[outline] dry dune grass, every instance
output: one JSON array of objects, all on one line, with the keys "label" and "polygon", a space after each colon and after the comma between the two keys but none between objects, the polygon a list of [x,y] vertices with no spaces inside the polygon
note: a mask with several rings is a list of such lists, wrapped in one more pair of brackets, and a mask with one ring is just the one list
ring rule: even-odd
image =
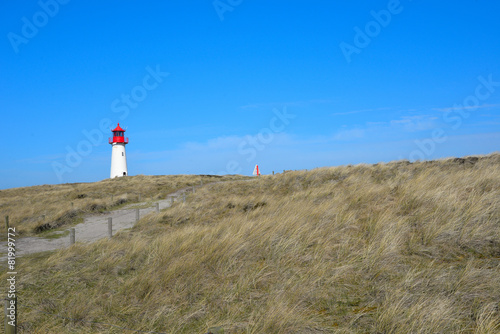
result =
[{"label": "dry dune grass", "polygon": [[200,180],[206,183],[210,182],[241,179],[240,176],[180,175],[172,176],[149,176],[139,175],[122,178],[108,179],[94,183],[83,183],[52,185],[48,185],[0,190],[0,216],[2,221],[7,214],[11,222],[15,223],[18,233],[23,236],[38,233],[47,230],[66,226],[76,222],[84,214],[98,212],[115,208],[126,203],[139,202],[139,195],[142,201],[164,198],[168,194],[184,187],[195,185],[200,185]]},{"label": "dry dune grass", "polygon": [[[104,322],[138,330],[171,333],[204,333],[209,326],[223,326],[226,333],[499,333],[500,327],[500,155],[495,154],[478,159],[448,160],[410,164],[406,162],[326,168],[263,177],[250,182],[235,182],[210,185],[189,196],[186,204],[178,203],[167,210],[145,216],[133,230],[90,245],[81,244],[48,255],[25,258],[18,264],[19,280],[20,323],[25,333],[123,333],[123,330],[88,321]],[[65,320],[24,308],[23,303],[48,313],[56,314],[77,320]]]}]

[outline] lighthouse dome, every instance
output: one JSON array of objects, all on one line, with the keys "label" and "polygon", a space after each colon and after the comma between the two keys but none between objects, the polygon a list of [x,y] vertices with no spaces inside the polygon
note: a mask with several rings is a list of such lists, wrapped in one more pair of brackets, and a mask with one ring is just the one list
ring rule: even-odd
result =
[{"label": "lighthouse dome", "polygon": [[119,124],[119,122],[117,126],[115,129],[111,130],[113,132],[119,132],[117,131],[121,132],[125,132],[127,130],[122,129]]}]

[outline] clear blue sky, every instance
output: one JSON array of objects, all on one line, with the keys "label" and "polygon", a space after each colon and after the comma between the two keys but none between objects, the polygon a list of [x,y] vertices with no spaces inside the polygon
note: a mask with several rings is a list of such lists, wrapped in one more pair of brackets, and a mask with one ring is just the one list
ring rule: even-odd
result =
[{"label": "clear blue sky", "polygon": [[0,155],[0,188],[72,182],[93,182],[109,177],[111,148],[107,141],[110,127],[120,122],[130,140],[127,150],[129,175],[233,173],[250,174],[257,163],[264,174],[274,171],[407,159],[414,160],[498,152],[500,144],[500,2],[491,0],[443,1],[272,1],[256,0],[152,1],[109,1],[43,0],[37,1],[4,1],[0,6],[0,106],[1,110]]}]

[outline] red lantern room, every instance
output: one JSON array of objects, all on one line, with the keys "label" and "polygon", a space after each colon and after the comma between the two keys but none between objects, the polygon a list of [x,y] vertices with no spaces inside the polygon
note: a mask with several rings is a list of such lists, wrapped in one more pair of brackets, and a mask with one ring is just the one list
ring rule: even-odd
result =
[{"label": "red lantern room", "polygon": [[124,137],[124,132],[127,130],[122,129],[118,123],[117,127],[111,131],[113,132],[113,138],[109,138],[109,144],[117,143],[128,144],[129,139]]}]

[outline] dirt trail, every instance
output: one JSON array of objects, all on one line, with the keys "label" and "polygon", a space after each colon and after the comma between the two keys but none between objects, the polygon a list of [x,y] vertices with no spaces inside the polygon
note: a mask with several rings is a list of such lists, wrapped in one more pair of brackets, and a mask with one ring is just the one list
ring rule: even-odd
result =
[{"label": "dirt trail", "polygon": [[[108,218],[112,217],[112,225],[113,235],[120,230],[133,227],[136,221],[136,212],[135,208],[147,204],[146,201],[141,203],[135,203],[128,205],[121,209],[111,211],[96,215],[90,215],[85,217],[84,222],[74,226],[75,230],[75,242],[94,242],[100,239],[108,237]],[[27,237],[16,239],[16,258],[28,254],[59,249],[67,247],[70,245],[69,235],[58,238],[50,239],[39,237]],[[167,208],[171,206],[171,196],[176,200],[181,200],[184,193],[192,192],[193,187],[188,187],[177,191],[168,195],[166,199],[155,201],[151,207],[144,208],[140,208],[140,218],[156,210],[156,203],[159,203],[160,210]],[[2,255],[0,261],[3,262],[7,260],[7,255]],[[63,234],[64,230],[59,232]]]}]

